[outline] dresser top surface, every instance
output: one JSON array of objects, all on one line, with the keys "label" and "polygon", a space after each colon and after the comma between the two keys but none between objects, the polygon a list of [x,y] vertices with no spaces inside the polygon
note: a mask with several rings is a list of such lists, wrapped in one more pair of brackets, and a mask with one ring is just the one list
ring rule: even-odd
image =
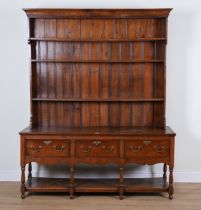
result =
[{"label": "dresser top surface", "polygon": [[42,134],[49,135],[77,135],[75,136],[83,135],[111,135],[116,136],[114,135],[130,136],[134,135],[139,136],[151,135],[156,136],[163,136],[165,135],[174,136],[176,135],[174,131],[169,127],[168,126],[164,129],[154,128],[128,128],[124,127],[118,128],[95,127],[81,128],[53,128],[49,129],[41,128],[35,128],[31,129],[29,126],[20,132],[21,135],[44,135]]}]

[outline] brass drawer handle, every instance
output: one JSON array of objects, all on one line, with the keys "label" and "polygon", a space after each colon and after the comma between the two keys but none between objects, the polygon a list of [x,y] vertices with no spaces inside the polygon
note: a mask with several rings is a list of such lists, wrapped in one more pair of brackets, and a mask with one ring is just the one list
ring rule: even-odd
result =
[{"label": "brass drawer handle", "polygon": [[137,148],[135,148],[132,146],[129,147],[129,148],[131,152],[136,153],[140,152],[142,149],[142,147],[141,146],[137,146]]},{"label": "brass drawer handle", "polygon": [[52,141],[50,140],[46,140],[42,142],[47,145],[48,145],[52,143]]},{"label": "brass drawer handle", "polygon": [[82,144],[80,147],[82,149],[84,153],[89,153],[90,152],[92,147],[90,146],[89,145],[86,149]]},{"label": "brass drawer handle", "polygon": [[65,147],[63,145],[61,146],[56,146],[54,145],[53,147],[56,151],[61,152],[63,151]]},{"label": "brass drawer handle", "polygon": [[96,146],[98,146],[102,144],[103,143],[99,140],[95,140],[94,142],[93,140],[93,144]]},{"label": "brass drawer handle", "polygon": [[144,140],[143,143],[144,145],[149,146],[147,145],[151,144],[152,141],[148,140]]},{"label": "brass drawer handle", "polygon": [[40,144],[38,147],[31,146],[31,148],[30,148],[32,152],[40,152],[40,151],[42,147]]},{"label": "brass drawer handle", "polygon": [[102,145],[102,149],[103,149],[107,152],[113,152],[114,150],[114,146],[108,147],[104,145],[103,147]]},{"label": "brass drawer handle", "polygon": [[153,147],[155,152],[160,153],[164,152],[165,150],[165,146],[161,146],[159,147],[155,146]]}]

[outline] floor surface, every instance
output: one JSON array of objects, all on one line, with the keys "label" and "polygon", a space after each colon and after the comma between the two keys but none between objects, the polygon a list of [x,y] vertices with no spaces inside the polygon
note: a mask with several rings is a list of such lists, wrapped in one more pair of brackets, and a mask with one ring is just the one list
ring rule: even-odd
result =
[{"label": "floor surface", "polygon": [[68,196],[64,194],[34,194],[28,195],[23,201],[20,197],[19,189],[21,185],[17,182],[0,182],[0,210],[136,210],[201,210],[201,184],[193,184],[181,183],[175,184],[175,192],[173,200],[169,200],[167,193],[157,194],[132,194],[125,197],[124,200],[119,200],[117,195],[112,194],[96,195],[78,195],[71,201]]}]

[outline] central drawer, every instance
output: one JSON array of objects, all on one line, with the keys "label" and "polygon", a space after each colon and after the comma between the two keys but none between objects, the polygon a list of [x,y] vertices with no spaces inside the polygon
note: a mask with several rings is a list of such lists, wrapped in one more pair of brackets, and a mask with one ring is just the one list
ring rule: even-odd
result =
[{"label": "central drawer", "polygon": [[26,155],[36,157],[69,157],[70,155],[70,142],[67,140],[49,140],[37,139],[31,140],[33,139],[27,139],[26,142]]},{"label": "central drawer", "polygon": [[169,140],[167,139],[151,139],[147,138],[149,139],[136,140],[138,139],[130,140],[125,142],[125,156],[128,157],[168,157],[169,155]]},{"label": "central drawer", "polygon": [[119,157],[119,141],[113,140],[77,140],[75,143],[75,156],[78,157]]}]

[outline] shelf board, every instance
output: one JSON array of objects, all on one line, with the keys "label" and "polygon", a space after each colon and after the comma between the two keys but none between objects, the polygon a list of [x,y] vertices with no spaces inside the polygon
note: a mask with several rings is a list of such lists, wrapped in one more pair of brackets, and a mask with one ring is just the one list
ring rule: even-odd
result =
[{"label": "shelf board", "polygon": [[69,99],[59,98],[61,99],[55,98],[32,98],[32,101],[37,101],[54,102],[162,102],[165,100],[162,98],[158,98],[142,99],[144,98],[138,99],[121,99],[123,98],[119,99],[117,98],[109,99],[104,99],[96,98],[98,99],[94,98],[86,99],[70,98]]},{"label": "shelf board", "polygon": [[38,59],[32,59],[31,62],[38,63],[162,63],[166,61],[162,60],[130,60],[132,61],[120,60],[117,61],[113,60],[74,60],[58,59],[42,59],[44,60]]},{"label": "shelf board", "polygon": [[34,177],[33,176],[31,184],[27,179],[26,186],[26,190],[29,192],[68,192],[69,190],[69,180],[68,180],[64,178],[42,178]]},{"label": "shelf board", "polygon": [[[125,192],[167,192],[168,190],[168,186],[167,182],[162,179],[164,178],[137,178],[133,179],[124,179],[125,188]],[[61,178],[41,178],[33,177],[32,180],[31,185],[27,180],[26,185],[26,190],[29,192],[69,192],[70,184],[68,183],[70,183],[69,179]],[[75,182],[75,192],[118,192],[119,188],[119,179],[75,179],[74,184]]]},{"label": "shelf board", "polygon": [[148,41],[146,42],[153,41],[167,41],[167,39],[165,38],[145,38],[129,39],[104,39],[106,40],[102,39],[102,40],[100,39],[96,40],[90,39],[92,40],[84,39],[77,39],[61,38],[37,38],[33,37],[28,39],[30,40],[28,41],[44,41],[61,42],[141,42]]},{"label": "shelf board", "polygon": [[168,183],[162,178],[137,178],[133,179],[125,179],[125,192],[159,192],[167,192],[168,190]]}]

